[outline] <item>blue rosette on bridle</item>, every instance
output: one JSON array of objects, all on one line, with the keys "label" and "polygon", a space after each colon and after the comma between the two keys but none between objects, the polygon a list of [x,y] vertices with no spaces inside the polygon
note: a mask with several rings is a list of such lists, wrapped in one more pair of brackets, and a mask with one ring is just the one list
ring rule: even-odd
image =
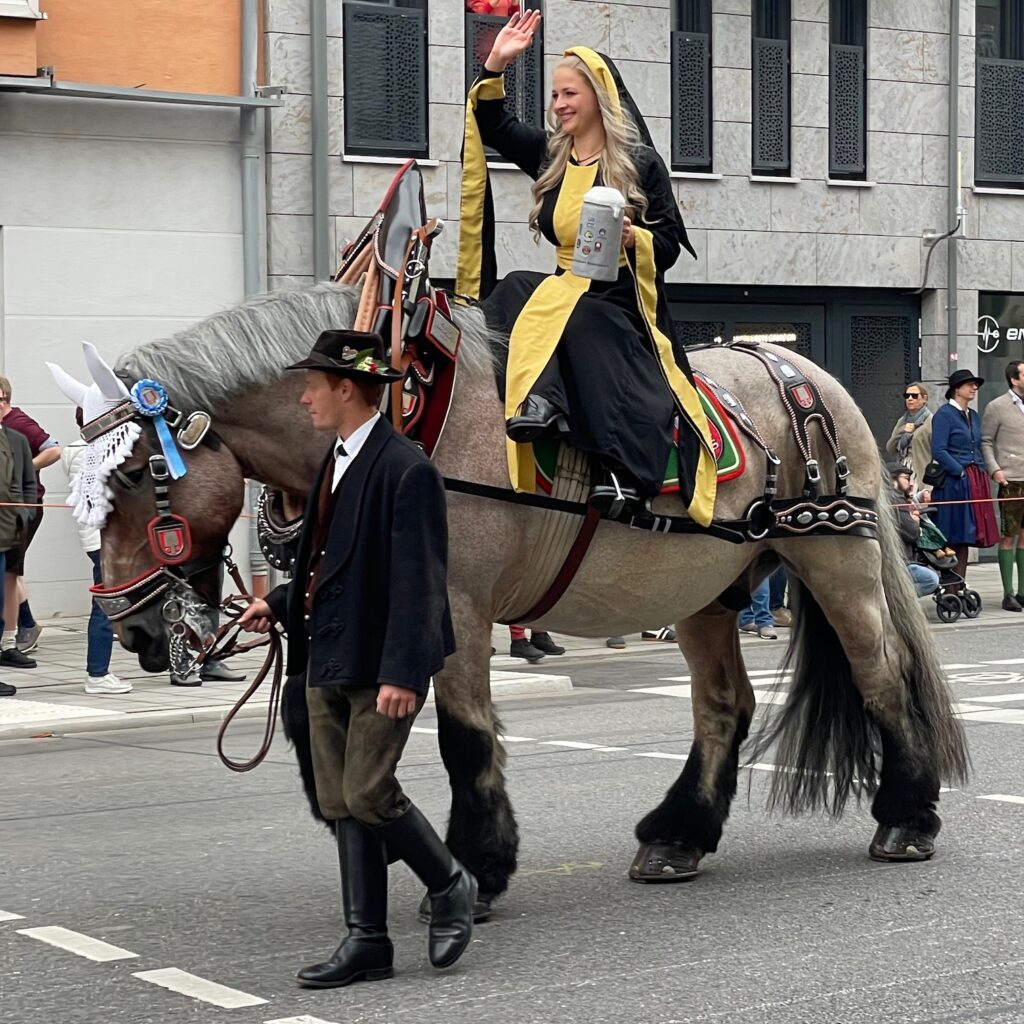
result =
[{"label": "blue rosette on bridle", "polygon": [[150,379],[141,379],[132,386],[130,393],[133,404],[139,413],[153,421],[156,432],[171,478],[178,479],[187,474],[187,468],[182,458],[163,414],[168,405],[168,396],[165,388],[157,381]]}]

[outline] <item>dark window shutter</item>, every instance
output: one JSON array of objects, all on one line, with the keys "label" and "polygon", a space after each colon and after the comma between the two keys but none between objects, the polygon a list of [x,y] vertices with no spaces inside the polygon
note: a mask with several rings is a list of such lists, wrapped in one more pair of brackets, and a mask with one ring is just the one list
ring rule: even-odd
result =
[{"label": "dark window shutter", "polygon": [[[506,107],[524,123],[539,128],[544,128],[545,110],[543,90],[543,37],[542,28],[535,32],[533,45],[505,70]],[[467,13],[466,18],[466,91],[479,75],[497,34],[507,22],[507,18]]]},{"label": "dark window shutter", "polygon": [[677,170],[710,171],[712,162],[711,131],[711,93],[710,34],[678,31],[671,33],[672,116],[672,164]]},{"label": "dark window shutter", "polygon": [[790,99],[789,76],[789,40],[753,38],[753,82],[752,164],[754,170],[788,170],[790,165]]},{"label": "dark window shutter", "polygon": [[979,182],[1019,186],[1024,180],[1024,61],[978,58],[976,72],[976,162],[975,179]]},{"label": "dark window shutter", "polygon": [[429,151],[428,136],[427,35],[425,10],[344,0],[344,72],[345,152],[367,155],[427,156]]},{"label": "dark window shutter", "polygon": [[866,169],[865,104],[866,83],[865,78],[865,50],[859,46],[832,44],[830,48],[830,96],[829,153],[830,175],[834,177],[855,177],[864,175]]}]

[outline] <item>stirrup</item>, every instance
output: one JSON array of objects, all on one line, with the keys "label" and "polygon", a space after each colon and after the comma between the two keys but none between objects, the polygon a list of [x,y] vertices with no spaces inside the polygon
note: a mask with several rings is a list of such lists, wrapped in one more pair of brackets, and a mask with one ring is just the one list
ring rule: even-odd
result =
[{"label": "stirrup", "polygon": [[602,514],[604,518],[615,520],[621,519],[629,509],[641,507],[641,500],[637,491],[632,488],[623,488],[620,483],[616,474],[610,472],[609,476],[611,483],[595,486],[590,494],[589,504]]}]

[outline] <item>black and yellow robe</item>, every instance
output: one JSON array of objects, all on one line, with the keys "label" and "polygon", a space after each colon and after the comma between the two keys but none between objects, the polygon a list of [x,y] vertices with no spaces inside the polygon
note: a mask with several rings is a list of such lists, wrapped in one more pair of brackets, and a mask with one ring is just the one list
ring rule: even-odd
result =
[{"label": "black and yellow robe", "polygon": [[[571,158],[560,186],[545,195],[539,218],[541,233],[556,246],[558,267],[553,275],[516,270],[490,290],[493,271],[493,224],[483,147],[489,145],[535,180],[548,160],[546,132],[525,125],[505,109],[503,75],[485,71],[470,90],[464,158],[458,291],[480,297],[490,326],[510,333],[505,418],[514,416],[529,393],[541,395],[567,414],[570,445],[599,457],[614,470],[624,469],[645,496],[658,494],[674,441],[673,418],[680,411],[681,494],[692,518],[705,525],[711,520],[715,496],[716,470],[706,418],[690,378],[684,352],[673,342],[675,335],[663,294],[663,272],[675,263],[685,239],[666,168],[655,150],[643,146],[634,153],[639,185],[649,201],[644,222],[634,225],[635,249],[622,251],[618,278],[608,283],[575,276],[570,269],[583,195],[601,180],[599,163],[581,165]],[[510,478],[516,490],[530,492],[536,487],[532,446],[507,441]],[[603,59],[591,50],[572,50],[592,67]]]}]

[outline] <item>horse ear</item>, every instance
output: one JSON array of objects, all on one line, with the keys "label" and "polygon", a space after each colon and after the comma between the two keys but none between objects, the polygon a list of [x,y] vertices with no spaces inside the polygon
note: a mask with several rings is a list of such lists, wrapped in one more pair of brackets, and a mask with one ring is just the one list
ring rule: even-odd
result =
[{"label": "horse ear", "polygon": [[83,342],[83,350],[86,364],[104,399],[113,402],[119,402],[128,397],[129,393],[125,385],[116,375],[111,367],[107,364],[94,345],[88,342]]},{"label": "horse ear", "polygon": [[59,366],[53,363],[47,362],[46,364],[50,370],[58,387],[67,398],[76,406],[80,408],[84,405],[85,397],[89,390],[88,386],[78,381]]}]

